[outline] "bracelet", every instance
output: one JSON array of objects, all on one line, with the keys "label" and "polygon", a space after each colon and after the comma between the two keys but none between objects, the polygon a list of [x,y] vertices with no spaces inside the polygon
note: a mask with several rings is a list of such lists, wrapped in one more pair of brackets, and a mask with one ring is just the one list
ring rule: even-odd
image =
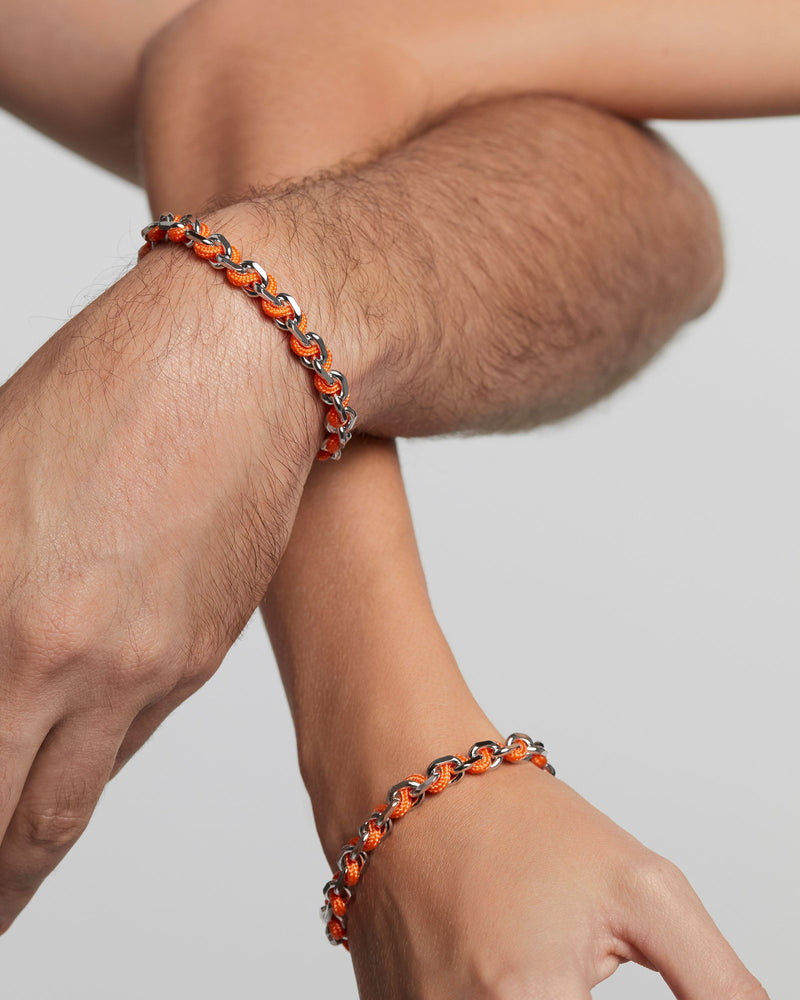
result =
[{"label": "bracelet", "polygon": [[208,226],[189,214],[178,217],[167,212],[141,231],[145,242],[138,253],[141,260],[156,244],[165,240],[191,246],[195,254],[215,268],[224,269],[230,284],[240,288],[251,298],[260,299],[263,312],[281,330],[290,334],[290,347],[303,365],[313,373],[314,386],[328,409],[325,422],[326,437],[317,456],[318,460],[338,459],[343,448],[351,438],[357,415],[349,403],[348,381],[343,374],[332,367],[333,358],[319,334],[309,331],[307,318],[291,295],[277,291],[277,283],[274,277],[253,260],[242,260],[241,253],[221,233],[211,233]]},{"label": "bracelet", "polygon": [[360,826],[357,835],[343,847],[333,875],[323,888],[324,901],[320,911],[328,939],[333,945],[342,944],[349,950],[347,931],[347,911],[353,900],[353,892],[369,859],[369,855],[391,831],[393,823],[422,802],[426,794],[436,794],[460,780],[465,773],[478,775],[495,768],[504,761],[512,763],[528,761],[555,776],[555,770],[547,760],[547,752],[543,744],[522,733],[511,733],[503,747],[491,740],[475,743],[465,755],[448,755],[437,758],[427,767],[427,775],[412,774],[389,790],[385,799]]}]

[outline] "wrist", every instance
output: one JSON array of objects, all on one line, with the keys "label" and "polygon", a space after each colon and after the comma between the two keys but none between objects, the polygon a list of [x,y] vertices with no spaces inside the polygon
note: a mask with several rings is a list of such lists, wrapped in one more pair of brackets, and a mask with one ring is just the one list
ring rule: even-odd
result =
[{"label": "wrist", "polygon": [[[202,333],[212,342],[208,352],[212,379],[221,344],[226,359],[238,368],[237,389],[243,393],[241,402],[263,412],[264,426],[271,425],[283,433],[290,450],[305,458],[316,455],[320,446],[336,443],[336,435],[329,434],[329,420],[338,426],[332,401],[343,418],[349,397],[345,375],[338,384],[332,349],[327,355],[321,336],[315,349],[326,363],[317,376],[305,357],[299,357],[292,348],[313,343],[301,335],[307,324],[310,336],[314,337],[306,314],[295,336],[273,317],[272,308],[291,308],[280,303],[292,298],[290,288],[270,276],[272,298],[265,302],[238,281],[224,281],[240,277],[217,263],[210,269],[208,255],[192,253],[206,249],[179,235],[177,247],[169,245],[180,228],[166,234],[167,222],[149,231],[140,266],[149,266],[153,249],[158,260],[147,283],[178,285],[180,298],[192,296],[210,307],[192,333],[202,352],[205,348]],[[221,245],[230,240],[231,267],[241,260],[247,265],[252,257],[248,243],[257,243],[264,253],[260,255],[270,269],[282,273],[271,264],[284,256],[279,239],[273,238],[273,229],[252,233],[246,208],[235,205],[221,212],[211,213],[203,217],[201,234],[220,233]],[[297,266],[298,282],[290,287],[297,294],[311,283],[308,268]],[[253,266],[241,273],[252,282],[258,280],[259,261],[254,259]],[[323,403],[326,381],[335,387],[327,391],[337,398]],[[169,313],[174,313],[174,286],[169,303]],[[291,302],[299,317],[302,308]],[[195,240],[202,238],[196,233],[188,233]]]},{"label": "wrist", "polygon": [[[350,401],[357,413],[359,430],[369,432],[382,405],[375,378],[382,368],[393,368],[393,355],[382,325],[372,326],[369,318],[374,296],[369,278],[351,271],[352,254],[344,235],[326,232],[330,222],[335,229],[335,212],[329,213],[322,200],[334,195],[321,184],[312,197],[304,190],[235,202],[201,217],[212,231],[219,231],[240,249],[242,256],[256,261],[275,277],[279,291],[291,295],[308,318],[308,330],[321,336],[333,360],[333,367],[343,373],[349,385]],[[236,302],[247,314],[247,325],[269,333],[277,342],[289,338],[271,325],[241,291]],[[303,368],[286,343],[280,347],[293,373],[302,376]],[[324,410],[319,406],[318,425],[324,424]],[[316,397],[308,374],[308,395]]]},{"label": "wrist", "polygon": [[[404,699],[359,705],[350,702],[339,711],[332,707],[318,722],[320,728],[312,735],[298,731],[298,750],[304,782],[312,803],[318,834],[327,858],[333,860],[361,823],[385,797],[389,788],[410,774],[424,770],[432,759],[450,753],[462,753],[478,740],[501,739],[500,733],[477,704],[463,681],[450,686],[446,695],[441,684],[430,700],[423,686],[408,687]],[[334,728],[327,720],[337,720]]]}]

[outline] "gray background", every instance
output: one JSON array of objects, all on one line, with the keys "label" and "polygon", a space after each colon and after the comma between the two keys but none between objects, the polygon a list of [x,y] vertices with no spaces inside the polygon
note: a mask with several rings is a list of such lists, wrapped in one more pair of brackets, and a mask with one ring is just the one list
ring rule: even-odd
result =
[{"label": "gray background", "polygon": [[[797,469],[800,360],[798,286],[800,119],[776,121],[672,124],[663,128],[712,186],[724,217],[729,260],[727,287],[714,311],[685,331],[637,381],[578,419],[528,435],[488,440],[443,440],[402,445],[404,467],[435,606],[469,682],[501,730],[524,729],[546,739],[561,776],[640,839],[681,866],[740,955],[777,998],[794,995],[799,893],[797,706],[800,480]],[[260,620],[255,619],[212,682],[173,717],[105,793],[89,831],[0,944],[0,991],[7,1000],[262,997],[292,993],[352,999],[355,993],[348,955],[325,944],[316,909],[326,870],[295,763],[290,720]],[[83,163],[4,115],[0,119],[4,191],[2,262],[5,328],[0,345],[0,378],[5,378],[50,334],[130,265],[148,212],[141,192]],[[653,973],[626,966],[595,992],[596,997],[646,1000],[670,995]]]}]

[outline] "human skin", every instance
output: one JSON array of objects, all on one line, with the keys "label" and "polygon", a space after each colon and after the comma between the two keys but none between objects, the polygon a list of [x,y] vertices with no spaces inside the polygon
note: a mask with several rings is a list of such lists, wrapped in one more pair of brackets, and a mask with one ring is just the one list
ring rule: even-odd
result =
[{"label": "human skin", "polygon": [[[348,934],[361,1000],[500,997],[582,1000],[623,961],[632,960],[658,970],[680,1000],[766,1000],[765,992],[737,958],[678,869],[627,834],[560,781],[527,764],[505,765],[479,778],[468,775],[397,822],[390,837],[375,848],[348,910]],[[393,444],[365,439],[356,442],[335,468],[315,468],[308,479],[292,536],[262,606],[294,720],[300,765],[327,860],[334,867],[344,845],[394,784],[446,753],[464,753],[475,741],[504,739],[475,702],[460,673],[431,609]],[[329,573],[330,536],[336,537],[337,573]],[[528,728],[524,718],[508,724]]]},{"label": "human skin", "polygon": [[[717,0],[639,3],[634,0],[573,0],[563,3],[505,0],[495,3],[414,0],[407,4],[353,0],[343,5],[307,0],[287,5],[261,2],[258,20],[266,29],[255,45],[235,0],[200,0],[153,38],[144,54],[142,159],[150,201],[156,212],[183,196],[191,206],[227,190],[225,178],[233,168],[249,183],[266,184],[311,173],[342,161],[360,163],[462,105],[519,94],[540,93],[574,98],[631,118],[743,116],[800,112],[800,24],[794,0]],[[182,80],[181,101],[170,99]]]},{"label": "human skin", "polygon": [[[181,246],[161,246],[52,338],[0,390],[0,531],[0,707],[0,928],[6,929],[85,826],[107,780],[175,707],[211,675],[263,595],[283,548],[322,432],[322,411],[301,368],[255,304]],[[207,220],[268,266],[305,307],[347,374],[364,431],[410,434],[528,424],[574,410],[614,387],[680,325],[710,303],[718,286],[720,257],[715,215],[707,196],[678,158],[633,126],[557,100],[522,99],[462,112],[374,165],[351,175],[312,182],[211,214]]]},{"label": "human skin", "polygon": [[[349,156],[363,159],[365,152],[387,144],[417,129],[419,123],[408,109],[414,104],[404,105],[401,99],[414,91],[394,88],[394,80],[384,81],[383,91],[374,91],[369,85],[361,87],[363,91],[372,95],[379,94],[382,101],[373,100],[371,105],[381,116],[379,121],[371,122],[369,116],[354,113],[351,106],[349,109],[349,120],[332,119],[325,108],[314,109],[302,103],[308,98],[302,91],[296,94],[303,114],[293,122],[295,123],[294,135],[306,128],[311,133],[309,143],[297,142],[276,144],[274,141],[262,143],[261,147],[248,144],[236,144],[242,156],[234,159],[232,172],[229,169],[231,157],[223,157],[222,170],[214,163],[213,146],[202,144],[193,149],[192,145],[179,142],[175,135],[175,120],[192,122],[195,114],[202,121],[209,122],[207,111],[213,112],[226,103],[220,99],[220,90],[213,94],[210,108],[204,109],[197,104],[198,87],[186,86],[181,96],[195,100],[189,118],[178,114],[173,121],[170,115],[177,111],[178,104],[167,102],[160,110],[166,109],[170,114],[160,118],[156,115],[153,124],[145,128],[144,136],[149,144],[147,158],[150,173],[150,189],[153,202],[164,208],[164,202],[174,195],[185,204],[190,201],[201,204],[206,198],[224,196],[226,192],[246,189],[249,185],[262,183],[274,177],[280,177],[285,171],[299,175],[319,166],[329,165]],[[61,721],[58,728],[52,727],[43,754],[39,754],[36,767],[31,772],[33,780],[26,785],[27,797],[22,810],[17,811],[15,832],[14,829],[0,854],[5,863],[5,884],[21,888],[15,895],[11,894],[12,906],[8,910],[11,916],[29,894],[36,881],[55,861],[80,828],[88,809],[91,807],[96,789],[102,787],[102,774],[98,781],[98,763],[102,771],[103,760],[108,760],[109,748],[119,739],[121,728],[127,724],[126,715],[130,714],[130,702],[126,711],[118,711],[112,719],[105,706],[95,705],[90,700],[75,699],[70,711],[74,714]],[[129,633],[135,644],[146,650],[142,657],[137,649],[133,665],[136,668],[127,674],[137,674],[138,688],[125,678],[109,677],[111,706],[116,710],[124,708],[122,703],[132,697],[139,703],[148,696],[150,705],[137,718],[118,752],[115,767],[118,767],[171,708],[203,681],[206,672],[213,669],[227,643],[226,626],[231,634],[238,630],[236,615],[230,616],[231,607],[226,608],[218,623],[223,628],[221,634],[215,632],[213,621],[189,618],[178,623],[185,627],[185,632],[180,633],[173,646],[164,648],[158,642],[164,637],[159,635],[159,626],[147,621],[149,608],[145,608],[139,619],[144,619],[143,642],[135,624]],[[618,847],[627,864],[637,859],[641,861],[641,879],[639,885],[648,884],[653,891],[640,896],[641,907],[635,905],[633,900],[628,907],[629,918],[641,920],[640,927],[645,927],[652,914],[658,910],[658,905],[668,900],[685,912],[692,898],[668,866],[657,863],[638,845],[640,852],[635,859],[621,848],[626,847],[631,852],[631,844],[621,839],[618,845],[615,839],[620,833],[602,817],[599,822],[596,814],[584,805],[587,832],[597,832],[597,824],[607,823],[606,833],[616,831],[613,837],[609,837],[609,853],[614,854],[614,847]],[[130,122],[129,105],[124,118],[109,114],[107,107],[98,109],[98,122],[102,125],[99,135],[91,129],[86,116],[81,117],[79,142],[72,142],[73,147],[130,176],[135,176],[126,157],[132,147],[121,126],[122,121]],[[532,399],[520,411],[516,398],[504,412],[493,411],[483,415],[484,426],[509,425],[546,419],[579,405],[580,393],[570,398],[569,390],[565,396],[559,397],[561,390],[554,384],[552,398],[545,391],[545,381],[548,381],[553,372],[548,369],[548,379],[543,378],[532,393]],[[248,566],[243,578],[236,577],[232,591],[226,595],[231,605],[245,605],[249,587],[252,593],[268,573],[277,549],[284,539],[286,527],[282,520],[282,514],[267,518],[263,526],[268,535],[266,551],[262,551],[265,538],[260,536],[252,550],[264,564],[256,569]],[[188,421],[190,425],[194,416],[192,414],[187,422],[185,414],[167,414],[180,425],[180,431],[171,435],[170,428],[157,427],[155,421],[143,428],[133,420],[122,436],[130,439],[144,433],[157,443],[157,451],[164,463],[180,465],[181,458],[175,456],[173,447],[184,433]],[[159,533],[153,536],[156,541],[169,539],[172,553],[189,552],[196,545],[203,526],[213,522],[221,508],[198,511],[198,525],[195,533],[182,530],[186,526],[168,519],[159,524]],[[117,477],[117,494],[128,494],[141,488],[140,476],[137,476],[137,463],[140,468],[150,460],[143,453],[134,449],[126,454],[125,468]],[[205,394],[214,393],[213,379],[209,381],[203,359],[214,363],[213,350],[206,353],[205,336],[198,339],[202,342],[195,344],[197,371],[183,384],[188,392],[192,386]],[[65,771],[62,769],[57,786],[61,804],[60,812],[47,812],[48,790],[53,790],[52,772],[48,780],[48,769],[63,751],[71,755],[77,766]],[[183,492],[180,485],[165,481],[159,484],[162,493],[159,495],[158,487],[152,489],[149,499],[154,499],[154,511],[170,510],[172,504],[181,509]],[[378,962],[370,968],[368,959],[366,964],[359,964],[359,973],[365,995],[369,995],[367,991],[375,989],[376,976],[396,960],[396,955],[381,954]],[[147,62],[144,80],[157,81],[156,97],[166,88],[158,52],[169,54],[167,48],[159,43],[154,44]],[[308,442],[300,420],[300,426],[289,430],[289,459],[281,458],[289,480],[296,471],[295,448],[302,453]],[[276,489],[273,482],[263,489],[260,495],[268,504],[277,500],[280,503],[285,496],[287,510],[296,502],[297,494],[291,482],[279,483]],[[211,436],[212,446],[223,454],[223,443],[243,441],[237,433],[243,429],[224,421],[215,427]],[[236,389],[244,378],[241,360],[235,347],[223,360],[227,363],[228,380],[225,387]],[[301,199],[289,199],[284,204],[289,206],[289,218],[309,222],[313,226],[321,224],[319,213],[309,212]],[[72,636],[68,635],[71,623],[69,613],[61,615],[62,605],[58,601],[50,603],[49,615],[55,618],[59,638],[67,638],[67,648],[69,649]],[[405,416],[385,413],[383,417],[379,416],[380,408],[376,407],[373,414],[373,425],[375,429],[398,427],[402,430],[403,420],[410,420],[407,407]],[[330,204],[330,199],[337,198],[344,187],[329,183],[309,189],[312,197],[319,199],[319,205]],[[232,537],[241,540],[242,544],[252,544],[251,526],[246,519],[229,521],[227,525]],[[193,168],[185,172],[182,159],[159,157],[169,146],[170,139],[174,140],[173,153],[178,150],[184,155],[201,159],[204,171],[199,170],[196,162]],[[82,355],[79,350],[76,355],[91,365],[107,363],[107,374],[112,381],[121,373],[116,362],[108,363],[100,354]],[[143,551],[135,572],[143,576],[150,575],[152,566],[158,565],[158,557],[153,550]],[[500,142],[493,130],[493,123],[480,115],[472,119],[475,124],[473,135],[487,136],[497,141],[499,150]],[[99,662],[116,655],[97,648],[97,642],[87,635],[88,642],[80,648],[79,656],[86,656],[87,652]],[[629,957],[623,949],[621,956],[616,952],[605,955],[605,965],[596,955],[592,975],[606,974],[619,957]],[[198,582],[196,593],[213,619],[217,608],[223,603],[219,592],[209,599]],[[233,491],[240,501],[244,500],[249,507],[253,520],[262,517],[262,505],[258,500],[254,501],[246,488],[244,492]],[[703,205],[700,230],[713,231],[713,218],[697,188],[692,193],[698,204]],[[169,335],[159,340],[157,330],[151,344],[156,354],[163,352],[163,357],[168,358],[174,348]],[[190,469],[184,464],[184,473],[189,477],[200,477],[202,482],[215,477],[216,469],[202,465]],[[64,126],[64,112],[58,111],[54,119],[56,126],[44,129],[63,139],[74,125]],[[164,593],[180,593],[183,582],[176,576],[166,579],[161,575],[160,581]],[[364,206],[351,198],[349,211],[344,213],[341,221],[351,227],[357,220],[359,210]],[[94,738],[89,740],[82,759],[74,753],[78,733],[93,732]],[[249,113],[246,121],[226,114],[226,120],[232,121],[234,128],[240,124],[249,131],[258,133],[258,129]],[[109,60],[107,68],[122,69],[129,86],[131,60]],[[417,968],[424,971],[432,956],[419,947],[423,943],[417,937],[415,947],[419,950]],[[83,797],[71,795],[65,789],[69,789],[72,781],[77,788],[79,781],[84,780],[87,774],[94,782],[83,786]],[[111,307],[111,312],[124,308],[137,299],[127,291]],[[97,501],[90,487],[95,483],[89,476],[89,487],[84,494],[79,495],[75,504],[76,509],[86,505],[86,498],[91,497],[91,502]],[[386,187],[377,184],[370,191],[370,197],[386,205]],[[249,209],[246,216],[239,216],[236,212],[221,217],[222,221],[241,221],[243,229],[248,232]],[[257,439],[264,443],[267,451],[276,446],[277,428],[271,425],[269,436]],[[91,378],[77,387],[74,399],[80,399],[84,392],[91,394],[95,390]],[[183,382],[183,367],[175,355],[171,372],[173,380],[177,377],[179,384]],[[176,316],[175,328],[196,323],[198,318],[186,314]],[[461,732],[456,724],[453,735],[459,737],[459,745],[465,745],[473,740],[473,733]],[[33,107],[37,99],[47,95],[45,89],[31,95],[29,89],[24,94],[30,103],[27,107]],[[713,239],[705,246],[696,250],[699,259],[705,254],[714,257]],[[214,295],[213,285],[191,286],[200,295],[208,294],[211,299]],[[479,979],[491,976],[491,967],[478,965],[473,966]],[[609,367],[613,369],[619,361],[606,355],[606,368],[599,381],[609,377]],[[109,141],[108,125],[120,126],[118,143]],[[218,50],[212,56],[219,56],[220,35],[217,31],[210,34],[204,29],[203,37],[213,39]],[[562,814],[571,809],[573,818],[580,812],[579,800],[568,799],[569,810],[562,810]],[[292,372],[278,365],[279,381],[291,382]],[[705,276],[709,279],[704,295],[707,300],[714,285],[713,268]],[[83,333],[79,331],[76,336],[91,338],[94,319],[90,318]],[[449,402],[450,409],[444,418],[445,426],[452,420],[458,401]],[[220,553],[212,553],[208,566],[199,571],[211,573],[215,560],[220,561]],[[649,351],[659,341],[660,334],[645,336]],[[204,442],[204,447],[208,447],[208,439],[204,438],[201,427],[195,426],[195,440]],[[576,962],[580,947],[565,956],[568,967]],[[149,387],[146,373],[137,371],[137,385]],[[86,436],[89,444],[94,446],[95,455],[103,445],[90,434]],[[157,164],[163,162],[165,165],[162,176],[167,178],[168,185],[165,189],[165,181],[158,181]],[[672,180],[679,188],[686,179],[678,168]],[[480,406],[475,414],[468,416],[468,423],[456,422],[453,426],[469,426],[469,419],[481,420]],[[180,268],[177,280],[189,288],[190,279]],[[363,249],[373,249],[374,239],[363,239],[359,245]],[[673,275],[676,280],[675,289],[677,296],[683,293],[679,286],[685,275]],[[41,606],[34,605],[33,622],[38,611],[47,614],[49,609],[46,607],[46,601]],[[255,343],[244,338],[239,343],[243,350],[251,350]],[[196,56],[202,57],[202,52],[189,46],[183,46],[183,55],[194,51]],[[270,140],[274,139],[276,119],[269,118]],[[75,356],[68,345],[62,344],[64,353],[72,362]],[[282,154],[289,152],[290,160],[275,160],[275,149]],[[327,94],[332,101],[337,93],[342,97],[343,92],[329,87]],[[636,367],[643,355],[635,354],[630,360],[630,367]],[[392,115],[386,116],[387,96],[392,96]],[[521,855],[516,859],[520,864],[531,864],[532,858]],[[674,976],[681,977],[692,974],[691,968],[688,973],[683,968],[676,970]],[[648,170],[652,165],[645,158],[639,162],[640,169]],[[113,444],[104,458],[111,465],[114,453]],[[363,336],[365,319],[360,316],[356,325]],[[235,579],[232,566],[223,564],[223,570],[230,574],[230,580]],[[123,659],[131,667],[130,649],[126,647]],[[434,373],[431,390],[436,381],[444,378],[444,372]],[[588,399],[599,390],[586,385],[583,392],[588,390]],[[268,199],[268,215],[275,213],[275,203]],[[590,365],[603,360],[596,354],[587,359]],[[31,860],[36,860],[40,867],[32,874],[30,869]],[[214,5],[214,17],[225,8],[224,4]],[[583,342],[576,342],[571,346],[578,353],[583,348]],[[454,884],[460,872],[452,872],[448,884]],[[346,241],[349,248],[354,247],[358,241],[353,241],[349,233]],[[676,948],[684,949],[685,941],[671,941]],[[281,105],[278,110],[285,115],[292,105]],[[153,685],[157,679],[162,684],[153,697]],[[628,368],[617,369],[616,378],[623,377]],[[725,954],[724,963],[733,967],[731,956]],[[259,409],[250,398],[251,415]],[[259,463],[260,456],[250,452],[252,462]],[[320,280],[320,271],[311,276],[312,283]],[[418,426],[408,422],[409,431],[418,432]],[[301,273],[304,263],[295,261],[293,256],[290,263],[297,264]],[[439,748],[421,756],[427,761]],[[77,96],[68,92],[65,99],[75,101]],[[515,970],[518,976],[527,974],[527,969]],[[213,328],[203,328],[204,333],[213,335]],[[622,949],[623,945],[617,942],[613,942],[613,948]],[[379,126],[370,139],[369,132],[377,124]],[[320,128],[321,123],[330,130],[327,139],[325,130]],[[467,713],[459,721],[466,723],[470,717]],[[275,402],[280,402],[284,397],[276,393]],[[182,671],[175,668],[178,661],[185,668]],[[295,401],[300,402],[302,410],[306,405],[295,395]],[[28,385],[38,387],[36,377]],[[264,204],[257,208],[263,218]],[[601,887],[607,898],[609,886]],[[164,123],[169,127],[160,131],[160,123]],[[430,106],[426,107],[429,119],[432,116]],[[695,302],[700,303],[704,297],[701,293]],[[207,134],[201,134],[197,138],[207,140]],[[571,985],[576,987],[579,978],[575,978]],[[609,186],[609,194],[615,189],[613,183]],[[546,967],[539,961],[539,972]],[[467,148],[466,143],[461,144],[462,153]],[[668,172],[662,175],[661,180],[666,181]],[[162,406],[168,403],[162,394]],[[363,415],[370,412],[360,406]],[[512,983],[514,995],[520,995]],[[382,926],[385,937],[389,928]],[[19,51],[19,45],[13,47],[14,53]],[[239,86],[239,81],[235,79],[230,82]],[[414,381],[410,376],[406,384],[411,384]],[[276,248],[269,246],[269,252],[275,252]],[[326,273],[329,273],[329,262],[326,262]],[[144,599],[144,605],[155,602]],[[703,992],[704,996],[713,996],[713,993]],[[294,90],[287,95],[294,99]],[[634,339],[638,335],[634,330],[631,334]],[[473,953],[480,956],[480,947]],[[185,77],[187,67],[183,68],[182,75]],[[198,5],[212,10],[210,5]],[[465,945],[469,943],[469,937],[464,938]],[[588,372],[583,373],[583,378],[587,380]],[[317,65],[317,79],[321,74]],[[100,316],[105,317],[105,312],[101,309]],[[575,379],[576,371],[568,379]],[[573,382],[573,390],[580,379]],[[472,183],[477,181],[477,170]],[[186,603],[191,604],[191,598],[186,598]],[[136,37],[145,38],[145,32]],[[359,128],[353,130],[353,121]],[[506,203],[506,212],[512,198]],[[340,275],[341,280],[346,283],[347,279]],[[126,331],[120,331],[123,340]],[[608,939],[602,942],[610,947]],[[256,494],[261,486],[255,485]],[[473,720],[477,725],[478,717],[476,715]],[[581,974],[592,966],[587,965]],[[380,915],[375,918],[380,925]],[[233,58],[232,65],[239,65]],[[281,216],[281,209],[277,209],[278,216]],[[101,582],[107,586],[107,578]],[[44,651],[51,654],[52,648]],[[424,995],[424,990],[415,996]],[[46,731],[42,723],[41,732]],[[20,839],[24,842],[20,850]],[[631,141],[629,137],[621,142]],[[59,415],[58,406],[54,412]],[[223,428],[230,432],[230,438]],[[141,677],[149,672],[151,676]],[[123,105],[115,105],[115,110]],[[517,136],[513,135],[513,140],[516,142]],[[219,527],[219,519],[214,524]],[[707,926],[700,930],[708,931]],[[124,348],[119,354],[125,354]],[[154,575],[160,575],[157,569]],[[66,623],[66,629],[60,627]],[[562,940],[571,940],[568,936]],[[340,53],[344,46],[339,46]],[[281,221],[277,222],[280,230]],[[20,830],[24,831],[21,839]],[[471,94],[473,100],[477,95]],[[202,98],[207,101],[208,95]],[[397,200],[391,203],[396,206]],[[274,60],[270,60],[274,68]],[[119,438],[115,442],[119,446]]]},{"label": "human skin", "polygon": [[[680,0],[671,3],[624,0],[570,0],[564,3],[499,0],[489,8],[473,0],[411,0],[403,6],[386,2],[299,0],[291,5],[255,0],[244,10],[232,0],[146,0],[132,5],[113,0],[58,0],[48,5],[48,31],[42,32],[39,7],[19,0],[0,0],[0,103],[19,117],[98,163],[140,183],[144,180],[136,154],[135,126],[139,62],[144,49],[172,73],[191,72],[196,107],[206,106],[199,134],[225,135],[225,149],[241,155],[242,136],[255,123],[285,137],[258,166],[260,184],[332,165],[335,155],[364,156],[463,103],[534,92],[573,97],[633,118],[716,117],[800,113],[800,25],[794,0]],[[248,94],[246,115],[234,111],[244,94]]]},{"label": "human skin", "polygon": [[0,105],[44,133],[100,165],[130,180],[141,180],[137,160],[135,127],[138,96],[138,65],[144,48],[172,19],[191,4],[191,0],[138,0],[134,4],[119,0],[49,0],[46,7],[21,0],[0,0]]}]

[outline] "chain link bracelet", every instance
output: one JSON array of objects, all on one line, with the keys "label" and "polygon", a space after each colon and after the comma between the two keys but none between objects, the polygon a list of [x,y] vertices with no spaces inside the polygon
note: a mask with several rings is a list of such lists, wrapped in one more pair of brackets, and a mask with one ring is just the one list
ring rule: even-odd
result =
[{"label": "chain link bracelet", "polygon": [[354,891],[372,852],[392,830],[393,823],[422,802],[426,795],[436,794],[459,781],[465,774],[480,775],[504,762],[513,763],[528,761],[555,776],[555,769],[548,762],[544,744],[516,731],[510,735],[503,746],[492,740],[474,743],[466,755],[450,755],[439,757],[429,764],[426,775],[413,774],[389,789],[386,798],[358,828],[358,834],[343,847],[332,877],[323,888],[324,901],[320,911],[328,939],[333,945],[342,944],[349,950],[347,931],[347,911],[353,900]]},{"label": "chain link bracelet", "polygon": [[212,267],[225,270],[228,281],[254,299],[259,299],[264,314],[282,331],[290,334],[289,343],[293,352],[313,375],[314,385],[327,409],[325,423],[325,439],[317,455],[318,460],[338,459],[351,436],[358,414],[349,404],[350,395],[346,376],[332,367],[333,359],[322,338],[316,333],[308,331],[308,319],[291,295],[277,291],[276,279],[254,260],[243,260],[239,251],[221,233],[211,233],[208,226],[188,213],[179,217],[166,212],[141,231],[145,243],[138,252],[141,260],[158,242],[167,241],[190,246],[198,257],[207,261]]}]

